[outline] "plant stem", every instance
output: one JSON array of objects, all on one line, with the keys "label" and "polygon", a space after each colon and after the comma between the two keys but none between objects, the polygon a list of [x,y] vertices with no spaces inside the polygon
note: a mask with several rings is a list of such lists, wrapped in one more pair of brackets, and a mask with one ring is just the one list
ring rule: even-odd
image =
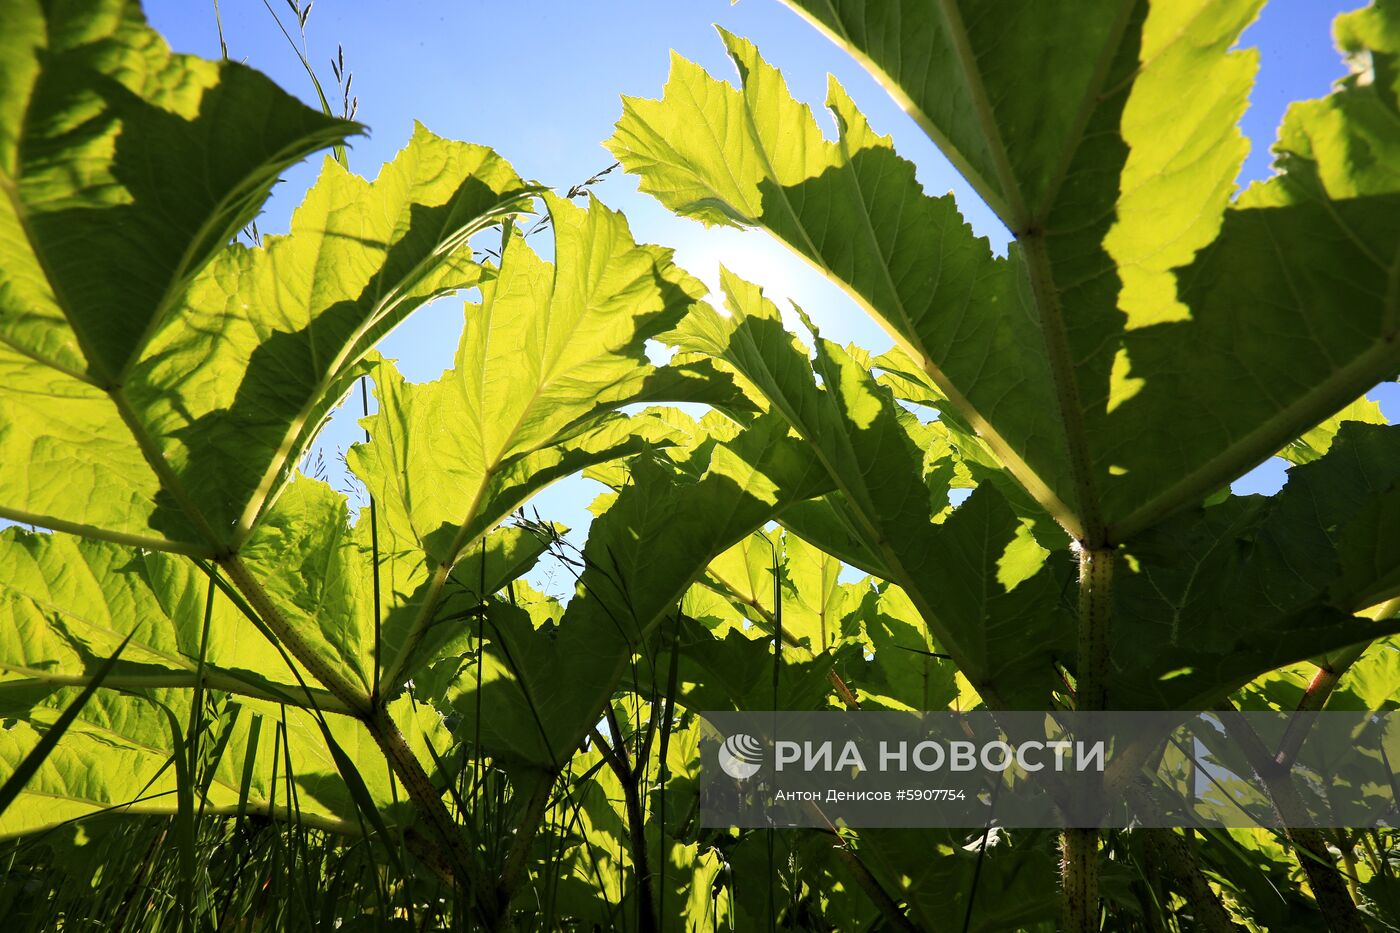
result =
[{"label": "plant stem", "polygon": [[1264,784],[1314,896],[1328,929],[1335,933],[1364,933],[1367,927],[1348,891],[1321,831],[1311,827],[1306,808],[1290,778],[1289,769],[1278,762],[1242,715],[1228,704],[1222,708],[1221,718],[1229,737],[1237,743],[1252,768]]},{"label": "plant stem", "polygon": [[1061,876],[1064,901],[1064,918],[1063,929],[1068,933],[1090,933],[1099,929],[1099,897],[1098,830],[1072,828],[1064,831],[1062,838]]},{"label": "plant stem", "polygon": [[1335,835],[1337,848],[1341,854],[1346,872],[1348,890],[1354,902],[1361,901],[1360,881],[1354,851],[1354,843],[1347,838],[1347,831],[1343,829],[1337,829]]},{"label": "plant stem", "polygon": [[534,838],[548,809],[550,794],[554,786],[555,773],[539,773],[534,777],[535,783],[528,795],[524,811],[516,823],[515,833],[505,859],[499,884],[500,896],[508,902],[525,875]]},{"label": "plant stem", "polygon": [[1228,912],[1202,872],[1187,838],[1171,829],[1146,829],[1141,831],[1145,846],[1149,869],[1172,883],[1171,890],[1182,896],[1190,907],[1194,928],[1210,933],[1231,933],[1242,928],[1233,921]]},{"label": "plant stem", "polygon": [[[1108,631],[1111,619],[1114,554],[1112,550],[1083,547],[1080,552],[1078,647],[1076,687],[1076,709],[1082,713],[1105,709],[1108,657]],[[1099,832],[1092,828],[1070,828],[1063,833],[1061,871],[1064,896],[1064,929],[1073,933],[1085,933],[1098,930],[1100,909],[1098,860]],[[1097,812],[1096,799],[1102,792],[1101,782],[1088,784],[1081,802],[1083,816]]]},{"label": "plant stem", "polygon": [[509,918],[501,916],[493,886],[486,885],[484,876],[462,839],[462,832],[396,724],[382,707],[371,708],[368,699],[325,661],[280,612],[237,554],[220,559],[219,564],[253,609],[293,657],[328,690],[351,710],[371,734],[422,816],[426,818],[432,835],[457,882],[466,887],[481,920],[490,930],[509,929]]},{"label": "plant stem", "polygon": [[[1316,674],[1310,682],[1297,708],[1297,712],[1313,712],[1322,710],[1343,676],[1361,657],[1372,643],[1364,642],[1337,651],[1323,659]],[[1291,766],[1305,741],[1314,719],[1308,716],[1292,717],[1281,741],[1275,760],[1286,769]],[[1400,598],[1393,598],[1357,612],[1358,615],[1378,621],[1395,615],[1400,609]]]},{"label": "plant stem", "polygon": [[1114,553],[1111,549],[1096,550],[1085,547],[1080,553],[1079,604],[1076,691],[1076,709],[1081,712],[1106,709],[1106,683],[1108,663],[1109,631],[1111,619]]},{"label": "plant stem", "polygon": [[905,933],[918,933],[919,929],[905,914],[898,904],[883,887],[856,852],[849,847],[845,840],[841,839],[834,849],[836,857],[849,872],[856,883],[876,907],[890,928]]},{"label": "plant stem", "polygon": [[488,884],[483,873],[463,840],[462,829],[454,819],[416,756],[409,747],[401,731],[384,709],[380,708],[362,720],[428,824],[458,883],[465,886],[482,921],[491,930],[510,929],[509,916],[503,914],[494,886]]},{"label": "plant stem", "polygon": [[[658,928],[645,825],[645,815],[640,796],[640,771],[632,763],[623,738],[619,723],[610,702],[604,711],[613,739],[612,754],[606,757],[623,788],[629,837],[637,883],[638,929],[641,933],[655,933]],[[601,735],[596,738],[601,742]]]},{"label": "plant stem", "polygon": [[331,667],[275,606],[261,585],[257,582],[239,556],[232,555],[219,559],[218,564],[251,607],[292,656],[321,684],[354,715],[362,718],[370,712],[369,698]]}]

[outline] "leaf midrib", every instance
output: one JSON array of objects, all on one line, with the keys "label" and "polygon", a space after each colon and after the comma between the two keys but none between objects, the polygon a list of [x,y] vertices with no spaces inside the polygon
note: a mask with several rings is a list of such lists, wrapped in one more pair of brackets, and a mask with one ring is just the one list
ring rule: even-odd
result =
[{"label": "leaf midrib", "polygon": [[955,5],[955,0],[937,0],[936,6],[945,24],[957,62],[973,105],[974,115],[985,139],[1001,191],[1001,199],[1006,206],[1008,215],[1002,219],[1014,233],[1024,230],[1029,219],[1023,196],[1011,167],[1008,150],[992,110],[983,79],[970,44],[970,36]]},{"label": "leaf midrib", "polygon": [[1131,538],[1192,500],[1206,497],[1217,484],[1240,475],[1267,458],[1295,436],[1297,424],[1316,424],[1372,386],[1374,372],[1385,362],[1394,358],[1398,351],[1397,334],[1392,332],[1381,336],[1368,350],[1353,357],[1350,362],[1270,417],[1259,423],[1218,456],[1186,474],[1106,531],[1111,540],[1122,541]]},{"label": "leaf midrib", "polygon": [[[974,106],[974,113],[987,144],[1012,216],[1005,218],[1023,248],[1023,265],[1029,279],[1056,400],[1060,424],[1070,458],[1069,467],[1078,501],[1072,513],[1077,521],[1065,528],[1070,534],[1096,545],[1104,534],[1098,494],[1064,317],[1048,254],[1043,228],[1033,226],[1010,164],[1008,149],[988,100],[985,85],[970,46],[970,37],[952,0],[939,0],[938,7],[943,17]],[[1109,43],[1114,55],[1117,47]],[[1077,149],[1078,140],[1069,150]]]},{"label": "leaf midrib", "polygon": [[[53,293],[56,305],[64,316],[85,360],[98,369],[106,384],[99,386],[110,398],[161,485],[179,502],[182,510],[211,545],[210,555],[220,551],[223,542],[214,534],[201,514],[193,510],[193,502],[165,460],[164,455],[147,435],[126,398],[121,385],[101,365],[88,336],[79,325],[71,309],[70,303],[46,258],[42,242],[36,239],[26,207],[8,175],[0,175],[0,183],[15,213],[16,218]],[[106,537],[108,533],[98,528],[98,537]]]}]

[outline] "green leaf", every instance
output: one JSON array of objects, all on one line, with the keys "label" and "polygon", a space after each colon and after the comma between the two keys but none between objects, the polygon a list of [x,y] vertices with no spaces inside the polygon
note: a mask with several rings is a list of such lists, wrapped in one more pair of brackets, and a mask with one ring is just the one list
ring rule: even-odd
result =
[{"label": "green leaf", "polygon": [[7,53],[0,61],[5,107],[0,113],[0,236],[6,244],[5,342],[12,352],[99,388],[120,382],[151,335],[173,313],[184,287],[255,213],[282,171],[302,157],[361,129],[306,108],[261,75],[233,62],[215,63],[173,53],[146,24],[137,4],[105,0],[81,9],[19,0],[7,7]]},{"label": "green leaf", "polygon": [[[861,831],[859,852],[879,880],[896,897],[907,900],[911,915],[927,929],[960,929],[970,916],[969,929],[992,933],[1006,929],[1050,930],[1062,906],[1055,878],[1058,858],[1055,834],[1041,830],[1009,831],[996,827],[984,835],[982,830],[869,829]],[[979,857],[982,845],[986,845],[985,857]],[[974,898],[970,913],[968,897]]]},{"label": "green leaf", "polygon": [[[87,684],[129,631],[132,640],[108,677],[108,685],[122,689],[194,687],[199,681],[199,662],[208,576],[189,559],[61,534],[33,534],[14,528],[0,532],[0,616],[8,623],[0,647],[0,689]],[[319,659],[369,695],[375,665],[372,566],[368,512],[350,527],[344,499],[321,482],[301,477],[288,486],[246,547],[245,562]],[[344,703],[321,688],[299,664],[291,671],[286,657],[230,601],[220,596],[214,600],[202,678],[206,686],[247,696],[344,712]],[[528,570],[547,543],[523,529],[509,528],[493,531],[465,560],[440,606],[433,633],[415,663],[425,663],[468,630],[462,617],[489,596]],[[416,595],[429,577],[421,551],[395,551],[386,533],[380,563],[383,654],[397,649],[418,606]],[[309,698],[297,675],[311,686]]]},{"label": "green leaf", "polygon": [[371,594],[373,557],[353,545],[345,499],[324,483],[301,476],[288,485],[243,548],[242,559],[273,603],[323,664],[340,672],[359,692],[359,699],[367,707],[375,680],[374,657],[375,624]]},{"label": "green leaf", "polygon": [[96,671],[91,682],[86,685],[60,714],[34,747],[11,770],[0,789],[0,818],[41,767],[70,725],[76,720],[91,697],[115,666],[128,642],[124,640],[116,650]]},{"label": "green leaf", "polygon": [[1400,432],[1396,428],[1348,423],[1339,432],[1326,456],[1290,470],[1287,485],[1275,497],[1243,496],[1184,513],[1138,538],[1130,548],[1115,591],[1117,617],[1132,622],[1114,629],[1109,693],[1118,708],[1203,709],[1265,671],[1400,630],[1400,623],[1352,618],[1377,601],[1372,586],[1379,575],[1400,573],[1400,550],[1379,548],[1368,538],[1400,503]]},{"label": "green leaf", "polygon": [[576,592],[556,624],[533,626],[525,614],[497,604],[485,629],[489,650],[481,693],[476,693],[474,669],[463,670],[452,701],[463,722],[474,723],[480,709],[483,745],[507,763],[555,769],[566,761],[601,715],[604,704],[623,679],[634,657],[651,664],[653,635],[712,560],[793,503],[824,492],[826,480],[791,437],[781,419],[763,417],[725,443],[707,439],[676,462],[643,456],[632,463],[632,483],[624,488],[610,508],[594,521],[583,553],[584,567]]},{"label": "green leaf", "polygon": [[772,632],[775,612],[774,598],[775,573],[782,573],[775,565],[775,557],[782,553],[783,544],[780,532],[759,531],[744,538],[712,560],[699,584],[729,601],[742,618],[761,624],[766,631]]},{"label": "green leaf", "polygon": [[[106,679],[109,686],[121,689],[194,687],[197,680],[208,576],[188,559],[60,534],[35,534],[12,528],[0,532],[0,617],[6,621],[0,636],[0,689],[8,691],[87,684],[127,636],[131,641]],[[260,631],[223,598],[215,599],[204,666],[204,682],[212,688],[266,698],[307,702],[286,662]],[[340,707],[335,699],[319,689],[313,691],[314,700],[332,710]]]},{"label": "green leaf", "polygon": [[824,831],[747,831],[724,847],[729,870],[725,892],[730,895],[735,917],[734,929],[765,929],[772,919],[781,926],[807,921],[829,923],[833,929],[850,930],[881,929],[883,925],[873,905],[836,856],[847,843]]},{"label": "green leaf", "polygon": [[[562,861],[554,905],[558,916],[574,916],[603,927],[615,925],[620,917],[634,914],[638,871],[631,861],[624,787],[595,745],[575,756],[564,803],[571,830],[558,839],[559,851],[542,850],[541,861]],[[676,838],[678,830],[688,836],[683,824],[698,801],[698,785],[694,776],[700,730],[693,720],[678,725],[672,732],[666,762],[670,779],[664,788],[643,788],[643,805],[650,813],[658,814],[660,793],[666,793],[667,835],[662,839],[660,819],[648,819],[646,831],[651,881],[660,918],[658,930],[684,932],[724,928],[730,910],[728,894],[716,888],[728,867],[722,853],[715,848]],[[642,772],[656,774],[662,764],[659,743],[653,741],[647,757],[635,766]],[[537,902],[519,905],[526,911],[538,908]]]},{"label": "green leaf", "polygon": [[1326,454],[1343,423],[1352,421],[1370,424],[1384,424],[1388,423],[1378,404],[1363,396],[1293,440],[1279,452],[1279,456],[1295,465],[1301,465],[1315,461]]},{"label": "green leaf", "polygon": [[[1400,682],[1400,650],[1391,639],[1381,639],[1348,665],[1338,683],[1326,699],[1326,709],[1364,712],[1389,711],[1400,708],[1400,697],[1395,696],[1395,684]],[[1298,710],[1311,680],[1320,671],[1316,665],[1304,662],[1275,670],[1254,679],[1241,690],[1236,701],[1241,710],[1268,710],[1290,712]]]},{"label": "green leaf", "polygon": [[[525,207],[532,190],[489,148],[441,139],[417,124],[412,138],[372,183],[353,175],[327,157],[320,178],[293,215],[289,236],[266,238],[259,249],[228,246],[190,287],[180,319],[157,332],[133,374],[131,397],[143,420],[166,442],[166,454],[185,489],[216,530],[236,522],[233,545],[239,545],[333,408],[370,367],[361,362],[377,341],[418,308],[437,297],[479,284],[483,274],[466,245],[472,235]],[[223,510],[224,501],[242,507],[238,513]]]},{"label": "green leaf", "polygon": [[1,452],[6,460],[29,461],[34,469],[0,484],[0,512],[13,518],[152,547],[212,555],[236,549],[325,416],[363,369],[358,363],[377,338],[434,295],[475,284],[481,271],[462,247],[470,234],[518,207],[530,191],[490,150],[440,140],[420,128],[409,146],[372,185],[330,163],[293,219],[291,233],[253,250],[228,241],[254,215],[282,170],[358,127],[311,112],[249,69],[171,55],[133,5],[111,2],[79,14],[59,8],[50,21],[23,2],[15,53],[4,58],[6,98],[0,239],[7,245],[0,314]]},{"label": "green leaf", "polygon": [[248,68],[173,55],[133,4],[109,0],[80,9],[21,0],[7,9],[6,54],[0,57],[0,239],[6,259],[0,274],[0,413],[0,458],[32,464],[27,476],[10,473],[0,489],[0,511],[13,518],[45,524],[99,528],[113,536],[176,546],[208,543],[188,519],[171,515],[170,494],[144,457],[141,442],[153,440],[144,426],[132,437],[140,405],[125,394],[140,384],[131,374],[156,330],[179,318],[184,293],[203,268],[256,212],[282,170],[359,128],[308,109]]},{"label": "green leaf", "polygon": [[1045,556],[989,483],[939,524],[934,522],[948,505],[947,484],[954,470],[947,446],[926,477],[925,452],[937,449],[925,428],[895,404],[888,390],[841,348],[818,338],[816,369],[782,328],[777,308],[756,287],[725,273],[723,277],[730,317],[722,317],[712,309],[698,308],[678,335],[681,345],[709,352],[735,368],[789,422],[840,493],[838,521],[879,562],[881,574],[906,592],[940,648],[952,656],[979,692],[998,703],[1042,703],[1054,679],[1053,661],[1073,654],[1065,643],[1070,626],[1061,597],[1063,568],[1057,563],[1042,570]]},{"label": "green leaf", "polygon": [[[941,0],[933,4],[899,0],[872,6],[853,0],[786,0],[788,5],[858,59],[909,114],[947,152],[961,173],[1008,224],[1052,198],[1065,170],[1065,160],[1080,144],[1085,122],[1115,58],[1136,4],[1119,0],[1089,0],[1069,11],[1031,2],[1012,3],[994,12],[962,0]],[[1034,81],[1035,74],[1055,74],[1056,81]]]},{"label": "green leaf", "polygon": [[851,611],[872,653],[870,663],[853,668],[843,668],[843,672],[859,698],[862,709],[878,709],[924,711],[952,707],[960,694],[955,678],[957,667],[952,661],[938,656],[927,629],[913,604],[899,587],[886,583],[877,589],[867,589]]},{"label": "green leaf", "polygon": [[846,564],[878,577],[888,579],[891,573],[878,556],[868,548],[854,528],[855,522],[843,497],[838,491],[794,505],[784,512],[782,523],[787,531],[812,543],[825,553],[833,556]]},{"label": "green leaf", "polygon": [[834,646],[842,637],[843,623],[852,593],[839,581],[843,566],[839,560],[795,535],[785,535],[783,542],[783,567],[792,595],[785,603],[783,617],[784,631],[807,645],[812,652],[821,653]]},{"label": "green leaf", "polygon": [[1121,541],[1218,489],[1400,367],[1392,286],[1400,225],[1393,159],[1395,12],[1381,5],[1343,27],[1349,56],[1372,62],[1325,101],[1294,107],[1279,138],[1280,175],[1231,203],[1232,185],[1246,148],[1236,124],[1246,102],[1256,56],[1230,48],[1260,6],[1259,0],[1084,4],[1070,13],[1025,0],[992,14],[964,3],[821,4],[792,1],[879,77],[961,169],[1017,236],[1004,261],[969,234],[949,199],[929,199],[884,138],[876,136],[834,83],[827,98],[840,134],[830,142],[747,41],[724,36],[742,83],[733,89],[677,58],[662,101],[628,99],[610,146],[664,205],[705,222],[764,227],[818,267],[882,323],[945,400],[938,405],[970,429],[1047,513],[1094,548]]},{"label": "green leaf", "polygon": [[[840,661],[849,660],[857,648],[850,643],[830,652],[804,652],[806,658],[783,660],[776,698],[773,683],[774,662],[771,636],[755,637],[731,628],[718,637],[693,620],[683,617],[676,624],[679,649],[676,702],[696,711],[735,709],[740,710],[810,710],[826,708],[833,687],[828,676]],[[652,678],[665,678],[669,669],[669,650],[639,668],[638,683],[644,691],[666,687]]]},{"label": "green leaf", "polygon": [[549,195],[545,199],[553,223],[556,264],[545,263],[518,235],[508,235],[498,276],[483,285],[481,306],[469,308],[454,370],[432,383],[409,386],[384,366],[376,372],[381,412],[364,421],[372,441],[352,449],[349,460],[399,538],[418,541],[434,566],[421,611],[398,651],[386,660],[387,677],[395,680],[430,619],[448,575],[464,550],[545,485],[593,464],[639,452],[648,440],[662,443],[672,432],[657,419],[624,417],[616,409],[660,394],[693,392],[693,383],[647,363],[646,340],[675,324],[704,288],[670,262],[669,250],[635,244],[622,216],[595,202],[585,209]]},{"label": "green leaf", "polygon": [[[11,808],[0,816],[0,837],[26,833],[111,810],[133,814],[169,815],[177,812],[177,781],[169,715],[182,722],[187,716],[191,693],[184,690],[149,690],[135,696],[101,689],[87,703]],[[251,760],[246,812],[292,818],[336,833],[361,834],[357,807],[314,716],[306,711],[250,701],[252,706],[226,707],[224,716],[237,715],[230,738],[203,799],[195,802],[207,815],[243,812],[240,793],[245,763]],[[0,713],[16,721],[0,733],[0,762],[10,769],[54,727],[57,718],[79,690],[62,688],[36,697],[0,691]],[[392,788],[379,748],[364,728],[350,718],[332,715],[325,719],[337,743],[356,767],[372,799],[389,822],[400,823],[410,816],[402,787]],[[393,712],[420,751],[425,732],[445,744],[435,714],[414,713],[404,700]],[[298,794],[294,802],[287,798],[288,778]],[[256,730],[251,723],[260,715],[263,721]]]},{"label": "green leaf", "polygon": [[[288,485],[244,547],[243,561],[307,646],[329,667],[358,688],[365,705],[375,692],[377,662],[380,694],[391,695],[423,665],[438,659],[452,640],[465,637],[471,631],[465,620],[489,597],[528,571],[548,544],[548,539],[521,528],[498,528],[472,543],[442,588],[416,641],[410,644],[433,581],[433,564],[415,541],[402,539],[382,508],[373,514],[365,508],[351,526],[345,497],[320,481],[299,477]],[[402,652],[405,658],[403,668],[391,678],[383,667]],[[379,619],[375,615],[375,574],[379,585]],[[369,526],[379,520],[377,537]]]},{"label": "green leaf", "polygon": [[[667,207],[710,224],[765,227],[842,286],[932,376],[942,392],[1038,497],[1049,503],[1063,496],[1064,440],[1046,431],[1041,411],[1053,405],[1053,391],[1041,341],[1029,324],[1031,311],[1010,262],[993,257],[986,242],[973,237],[950,198],[927,198],[915,182],[913,166],[896,157],[887,138],[875,135],[840,87],[832,82],[827,99],[842,132],[835,144],[824,139],[810,112],[791,98],[780,76],[747,41],[725,34],[725,42],[743,80],[739,91],[712,79],[694,64],[676,57],[663,101],[625,99],[625,113],[609,146],[626,169],[642,176],[642,189],[657,196]],[[1068,514],[1063,503],[1051,509],[1058,515]]]}]

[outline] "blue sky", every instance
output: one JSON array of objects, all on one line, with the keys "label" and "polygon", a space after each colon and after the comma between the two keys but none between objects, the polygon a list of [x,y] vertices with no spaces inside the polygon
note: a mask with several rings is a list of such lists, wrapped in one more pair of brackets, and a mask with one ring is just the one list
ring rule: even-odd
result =
[{"label": "blue sky", "polygon": [[[566,189],[612,161],[602,146],[620,112],[619,95],[659,97],[672,49],[728,81],[734,77],[712,23],[750,39],[783,71],[795,95],[811,104],[821,117],[827,72],[835,74],[879,131],[891,134],[900,153],[917,164],[921,182],[931,193],[951,190],[974,229],[1002,249],[1008,234],[916,126],[857,65],[775,0],[573,0],[519,0],[513,3],[341,0],[317,0],[307,21],[306,50],[325,83],[331,83],[330,60],[340,43],[359,103],[358,119],[371,126],[370,136],[356,141],[350,155],[351,169],[371,177],[407,141],[415,118],[440,135],[491,145],[525,177]],[[827,336],[881,350],[890,342],[842,293],[761,233],[709,230],[670,215],[649,197],[638,194],[635,179],[615,171],[595,191],[604,202],[627,213],[636,239],[674,247],[681,266],[714,284],[719,263],[803,306]],[[1344,70],[1330,39],[1330,20],[1360,3],[1335,0],[1272,0],[1240,44],[1260,48],[1261,72],[1241,128],[1254,143],[1240,181],[1268,176],[1274,130],[1288,101],[1323,95]],[[314,103],[311,83],[262,0],[222,0],[220,7],[229,55],[267,73],[292,92]],[[452,297],[418,313],[382,346],[412,380],[433,379],[449,364],[462,319],[462,299]],[[217,58],[219,47],[212,1],[148,0],[146,14],[177,50]],[[536,500],[544,516],[580,529],[587,523],[586,504],[601,487],[581,479],[558,485]],[[320,160],[289,173],[259,224],[267,231],[280,231],[315,174]],[[1236,485],[1237,491],[1274,491],[1284,479],[1280,463],[1267,464]],[[342,449],[358,437],[352,419],[341,418],[325,432],[327,450]],[[1392,420],[1400,414],[1400,394],[1393,383],[1378,390]],[[269,0],[290,30],[296,27],[285,0]]]}]

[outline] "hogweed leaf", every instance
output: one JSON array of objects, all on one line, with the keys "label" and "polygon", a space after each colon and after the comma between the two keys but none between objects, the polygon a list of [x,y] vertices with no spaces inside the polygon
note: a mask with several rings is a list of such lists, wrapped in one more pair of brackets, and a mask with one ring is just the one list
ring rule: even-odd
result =
[{"label": "hogweed leaf", "polygon": [[829,141],[748,42],[724,36],[741,81],[731,88],[678,58],[661,101],[628,99],[611,145],[618,158],[668,207],[705,222],[764,227],[828,275],[883,324],[934,388],[926,400],[971,430],[1050,516],[1095,548],[1118,542],[1200,500],[1352,400],[1399,365],[1393,281],[1400,234],[1393,163],[1395,12],[1384,3],[1342,21],[1339,34],[1358,71],[1325,100],[1295,105],[1280,131],[1278,176],[1232,200],[1234,179],[1247,146],[1237,130],[1257,56],[1230,48],[1258,10],[1259,2],[1095,2],[1066,14],[1033,2],[1015,2],[993,14],[965,3],[793,3],[860,59],[917,119],[1006,222],[1016,238],[1003,260],[967,232],[950,200],[926,197],[912,175],[834,84],[828,96],[839,134]]},{"label": "hogweed leaf", "polygon": [[827,102],[836,114],[840,133],[835,143],[825,139],[810,112],[791,98],[780,76],[747,41],[725,34],[726,45],[743,79],[739,90],[715,80],[691,63],[676,56],[663,100],[625,99],[625,111],[609,146],[626,169],[641,176],[642,188],[678,212],[714,225],[763,226],[822,271],[883,325],[1026,486],[1061,520],[1073,523],[1063,439],[1045,432],[1045,421],[1033,413],[1053,405],[1053,386],[1025,292],[1010,262],[993,256],[987,243],[972,236],[950,197],[926,198],[915,180],[913,166],[895,156],[888,139],[875,134],[840,87],[832,82]]},{"label": "hogweed leaf", "polygon": [[1374,621],[1355,617],[1392,593],[1400,576],[1400,543],[1390,531],[1400,505],[1400,434],[1395,427],[1351,423],[1343,425],[1326,455],[1290,470],[1287,485],[1275,497],[1239,496],[1181,513],[1128,545],[1115,595],[1118,617],[1129,621],[1112,635],[1110,690],[1122,708],[1205,709],[1260,673],[1400,630],[1396,620]]},{"label": "hogweed leaf", "polygon": [[[731,365],[790,423],[840,494],[840,523],[880,565],[880,574],[906,591],[942,651],[951,654],[979,691],[1000,701],[1022,703],[1047,689],[1054,675],[1053,661],[1071,654],[1064,644],[1069,625],[1058,597],[1057,566],[1042,567],[1045,551],[1019,544],[1021,523],[990,483],[938,524],[935,520],[948,505],[948,483],[954,471],[949,447],[926,476],[926,452],[938,449],[869,371],[841,348],[818,338],[815,367],[782,329],[777,308],[754,286],[725,272],[723,279],[730,316],[701,308],[678,334],[683,346],[704,350]],[[808,524],[806,534],[819,533]]]},{"label": "hogweed leaf", "polygon": [[359,126],[312,112],[245,67],[172,55],[131,3],[103,2],[98,10],[44,12],[20,1],[0,74],[5,96],[0,142],[0,238],[7,258],[0,276],[0,457],[32,468],[8,473],[0,487],[0,513],[12,519],[159,549],[219,557],[237,550],[334,404],[364,370],[362,359],[375,342],[412,310],[441,293],[474,285],[482,273],[464,246],[470,234],[523,207],[533,190],[488,149],[441,140],[422,129],[373,184],[329,163],[293,219],[291,232],[252,249],[228,241],[257,211],[281,171],[311,152],[342,139]]},{"label": "hogweed leaf", "polygon": [[829,481],[804,453],[779,417],[762,417],[727,441],[704,440],[677,459],[641,456],[631,462],[632,481],[619,492],[613,504],[595,520],[583,553],[584,565],[575,595],[551,625],[535,625],[506,606],[485,628],[491,673],[478,695],[471,669],[460,675],[451,701],[466,722],[472,722],[477,709],[484,710],[482,741],[491,753],[516,766],[555,768],[567,760],[596,721],[639,651],[646,659],[656,631],[714,559],[791,505],[826,491]]},{"label": "hogweed leaf", "polygon": [[[61,534],[33,534],[13,527],[0,533],[0,613],[7,621],[0,643],[0,681],[9,691],[29,687],[53,689],[90,683],[101,662],[128,636],[130,641],[106,682],[115,689],[194,687],[198,677],[207,577],[194,563],[180,557]],[[211,688],[270,699],[306,702],[305,696],[279,652],[224,598],[214,602],[203,672],[204,683]],[[315,701],[333,710],[340,705],[322,690],[313,691]]]},{"label": "hogweed leaf", "polygon": [[553,222],[556,262],[543,261],[518,234],[509,235],[497,276],[482,285],[482,305],[469,308],[454,370],[432,383],[410,386],[382,367],[378,384],[381,412],[365,421],[372,440],[351,450],[350,462],[404,538],[416,539],[433,563],[433,581],[421,604],[423,613],[385,669],[390,680],[397,677],[435,609],[436,597],[463,551],[544,485],[591,465],[638,452],[647,441],[662,443],[671,432],[656,418],[628,418],[616,410],[627,404],[691,390],[686,380],[646,362],[646,341],[676,324],[704,288],[671,263],[668,250],[635,244],[623,217],[594,201],[585,209],[550,195],[544,198]]}]

